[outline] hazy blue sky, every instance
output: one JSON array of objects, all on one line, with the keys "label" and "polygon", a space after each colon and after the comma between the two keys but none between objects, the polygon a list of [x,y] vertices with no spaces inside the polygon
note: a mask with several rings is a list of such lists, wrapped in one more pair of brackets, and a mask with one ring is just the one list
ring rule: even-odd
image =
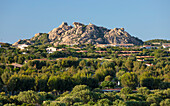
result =
[{"label": "hazy blue sky", "polygon": [[35,33],[42,32],[48,32],[54,28],[59,26],[63,22],[68,22],[68,24],[72,24],[74,22],[81,22],[85,24],[93,23],[93,24],[106,27],[112,29],[116,27],[124,27],[126,31],[130,33],[133,36],[135,36],[145,41],[145,40],[159,38],[166,39],[170,39],[170,0],[0,0],[0,42],[6,42],[13,43],[20,39],[27,39],[33,37]]}]

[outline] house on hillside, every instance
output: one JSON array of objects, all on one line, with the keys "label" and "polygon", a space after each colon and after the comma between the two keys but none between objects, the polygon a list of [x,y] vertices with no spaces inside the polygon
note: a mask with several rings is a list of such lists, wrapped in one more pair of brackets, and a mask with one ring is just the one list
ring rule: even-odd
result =
[{"label": "house on hillside", "polygon": [[133,44],[118,44],[115,46],[124,47],[131,47],[135,45]]},{"label": "house on hillside", "polygon": [[118,54],[118,56],[131,56],[133,54]]},{"label": "house on hillside", "polygon": [[162,48],[170,48],[170,43],[165,43],[161,45],[164,47]]},{"label": "house on hillside", "polygon": [[154,42],[151,44],[156,45],[160,45],[162,44],[158,42]]},{"label": "house on hillside", "polygon": [[146,61],[143,59],[137,59],[137,61]]},{"label": "house on hillside", "polygon": [[61,48],[63,49],[59,49],[56,51],[66,51],[68,49]]},{"label": "house on hillside", "polygon": [[50,47],[46,48],[47,53],[52,53],[56,51],[57,51],[57,49],[53,47]]},{"label": "house on hillside", "polygon": [[154,56],[136,56],[136,58],[154,58]]},{"label": "house on hillside", "polygon": [[147,66],[155,66],[152,64],[146,63],[148,64],[144,64]]},{"label": "house on hillside", "polygon": [[22,54],[28,54],[26,52],[22,52]]},{"label": "house on hillside", "polygon": [[133,44],[97,44],[96,47],[102,47],[102,48],[110,46],[117,47],[131,47],[135,45]]},{"label": "house on hillside", "polygon": [[25,44],[20,44],[19,43],[18,48],[22,50],[26,49],[29,45]]},{"label": "house on hillside", "polygon": [[122,53],[138,53],[143,51],[119,51]]},{"label": "house on hillside", "polygon": [[104,48],[108,46],[112,46],[109,44],[97,44],[96,47],[99,47]]},{"label": "house on hillside", "polygon": [[145,45],[141,48],[150,49],[157,49],[157,46]]}]

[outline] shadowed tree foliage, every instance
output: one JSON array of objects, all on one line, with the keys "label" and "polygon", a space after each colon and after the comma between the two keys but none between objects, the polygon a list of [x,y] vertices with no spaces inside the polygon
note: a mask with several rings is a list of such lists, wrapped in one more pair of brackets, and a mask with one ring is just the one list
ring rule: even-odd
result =
[{"label": "shadowed tree foliage", "polygon": [[138,82],[137,75],[135,73],[131,72],[130,73],[128,72],[124,74],[123,74],[121,78],[121,83],[123,87],[130,87],[131,89],[135,89],[137,86]]}]

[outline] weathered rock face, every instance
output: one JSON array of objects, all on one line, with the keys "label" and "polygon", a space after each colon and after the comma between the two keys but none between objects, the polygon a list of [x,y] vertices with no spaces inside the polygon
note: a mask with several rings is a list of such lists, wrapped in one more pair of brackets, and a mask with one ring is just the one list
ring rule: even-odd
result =
[{"label": "weathered rock face", "polygon": [[[105,43],[110,44],[122,44],[122,43],[126,44],[131,43],[136,45],[140,45],[143,44],[142,40],[139,39],[132,36],[126,32],[124,28],[118,28],[110,29],[112,30],[103,27],[99,27],[95,25],[90,23],[89,25],[85,25],[81,23],[75,22],[73,23],[74,27],[70,26],[65,22],[64,22],[57,28],[55,28],[48,33],[47,40],[50,44],[54,44],[55,46],[59,44],[90,44],[88,43],[95,44],[101,44]],[[36,33],[34,37],[30,39],[30,42],[34,41],[41,39],[42,41],[42,35],[45,36],[41,33]],[[18,43],[21,42],[20,40]],[[15,45],[17,44],[16,42]]]},{"label": "weathered rock face", "polygon": [[37,37],[41,35],[43,33],[36,33],[34,37]]}]

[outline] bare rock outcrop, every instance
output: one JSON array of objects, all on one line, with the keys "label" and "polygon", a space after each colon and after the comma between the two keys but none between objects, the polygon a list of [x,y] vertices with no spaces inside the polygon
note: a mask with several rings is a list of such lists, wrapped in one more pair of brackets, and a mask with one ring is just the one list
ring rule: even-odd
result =
[{"label": "bare rock outcrop", "polygon": [[143,44],[143,41],[137,38],[132,36],[128,33],[126,32],[124,28],[119,28],[109,29],[102,27],[100,27],[90,23],[89,25],[85,25],[81,23],[77,22],[73,22],[73,26],[69,25],[65,22],[63,22],[59,27],[55,28],[46,34],[40,33],[34,34],[36,35],[32,38],[28,40],[24,41],[25,40],[20,40],[13,44],[14,45],[16,45],[23,42],[23,41],[28,43],[43,42],[43,39],[45,43],[47,43],[52,44],[56,46],[60,44],[118,44],[122,43],[126,44],[131,43],[136,45],[140,45]]}]

